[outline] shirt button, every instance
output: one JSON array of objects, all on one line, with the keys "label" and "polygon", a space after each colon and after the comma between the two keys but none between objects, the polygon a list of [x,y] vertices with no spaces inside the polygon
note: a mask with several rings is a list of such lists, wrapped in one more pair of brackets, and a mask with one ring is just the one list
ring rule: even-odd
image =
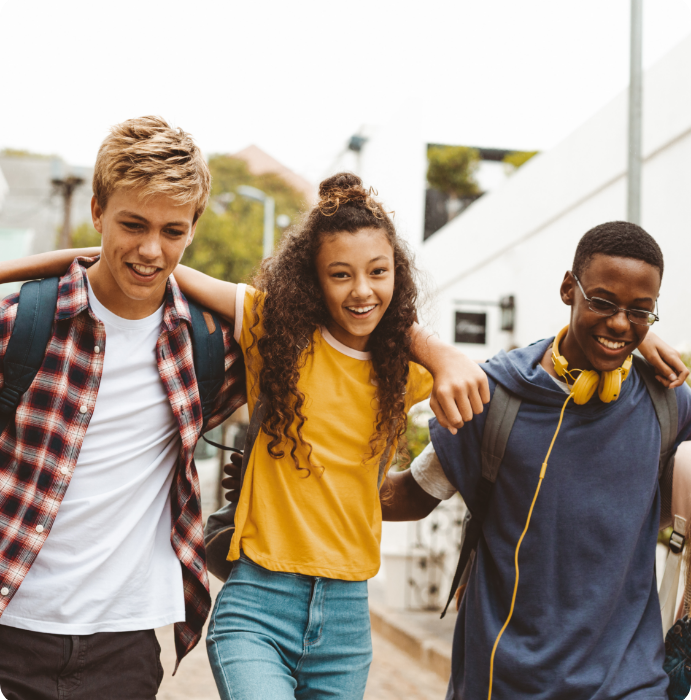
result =
[{"label": "shirt button", "polygon": [[9,594],[9,588],[5,587],[4,586],[1,590],[0,588],[0,595],[1,593],[4,597],[5,596]]},{"label": "shirt button", "polygon": [[37,531],[35,532],[42,533],[44,529],[45,528],[41,525],[37,525],[35,529]]},{"label": "shirt button", "polygon": [[85,414],[87,411],[88,410],[86,405],[82,405],[79,410],[81,414]]},{"label": "shirt button", "polygon": [[66,467],[62,467],[60,470],[60,471],[63,475],[67,475],[69,473],[69,469]]},{"label": "shirt button", "polygon": [[94,348],[95,355],[100,353],[100,348],[97,344]]}]

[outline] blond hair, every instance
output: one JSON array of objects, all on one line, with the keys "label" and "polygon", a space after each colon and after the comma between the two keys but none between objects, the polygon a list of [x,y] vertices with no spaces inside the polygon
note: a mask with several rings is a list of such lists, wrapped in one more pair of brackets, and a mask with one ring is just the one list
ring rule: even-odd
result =
[{"label": "blond hair", "polygon": [[129,120],[113,126],[99,149],[93,176],[93,192],[101,208],[105,209],[110,196],[117,187],[139,189],[144,197],[166,195],[181,204],[193,204],[195,208],[195,221],[201,216],[207,204],[211,182],[210,172],[201,152],[190,135],[181,129],[173,129],[162,117],[146,116]]}]

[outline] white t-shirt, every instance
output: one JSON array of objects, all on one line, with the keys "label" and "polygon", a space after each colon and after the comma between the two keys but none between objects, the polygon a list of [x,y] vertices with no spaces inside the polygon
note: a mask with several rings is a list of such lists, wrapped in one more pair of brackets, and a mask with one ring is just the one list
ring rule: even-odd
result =
[{"label": "white t-shirt", "polygon": [[157,368],[156,351],[164,307],[145,319],[125,320],[108,311],[95,297],[89,285],[89,303],[94,314],[103,322],[107,339],[97,400],[73,475],[49,535],[32,566],[0,620],[0,624],[46,633],[82,635],[103,632],[143,630],[185,620],[182,567],[170,543],[171,525],[170,489],[180,444],[179,430]]}]

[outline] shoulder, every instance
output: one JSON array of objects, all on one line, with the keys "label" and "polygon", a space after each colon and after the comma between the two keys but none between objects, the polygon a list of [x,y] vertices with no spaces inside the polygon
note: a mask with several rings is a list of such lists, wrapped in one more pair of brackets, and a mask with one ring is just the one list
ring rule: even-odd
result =
[{"label": "shoulder", "polygon": [[407,403],[409,407],[428,398],[432,390],[433,384],[433,378],[429,371],[420,365],[414,362],[409,362],[409,372],[406,390],[407,394]]},{"label": "shoulder", "polygon": [[453,436],[447,429],[442,427],[434,417],[430,422],[430,436],[438,456],[444,466],[455,463],[464,455],[476,454],[479,459],[483,432],[495,393],[497,382],[488,376],[491,398],[489,403],[485,405],[482,413],[473,417],[472,421],[466,422]]}]

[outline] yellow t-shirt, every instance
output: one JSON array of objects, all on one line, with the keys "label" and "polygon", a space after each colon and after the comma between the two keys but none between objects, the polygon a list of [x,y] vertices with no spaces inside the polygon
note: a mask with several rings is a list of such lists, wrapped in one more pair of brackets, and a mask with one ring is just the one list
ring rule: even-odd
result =
[{"label": "yellow t-shirt", "polygon": [[[370,453],[369,441],[374,431],[376,388],[372,382],[372,368],[369,354],[345,347],[324,328],[313,337],[314,350],[300,373],[298,388],[305,395],[303,437],[313,448],[312,463],[325,469],[312,468],[309,476],[295,468],[288,443],[284,458],[276,460],[267,452],[268,438],[263,431],[259,433],[250,458],[235,517],[236,530],[227,559],[238,560],[241,548],[249,558],[269,570],[348,580],[365,580],[375,575],[380,567],[381,512],[377,482],[381,455],[366,459]],[[247,350],[252,343],[250,328],[253,322],[252,306],[256,289],[238,284],[236,311],[235,334],[249,366]],[[432,386],[432,376],[419,365],[411,362],[406,397],[406,409],[428,397]],[[257,378],[248,369],[246,373],[250,414],[258,397]],[[297,454],[301,465],[308,466],[307,449],[299,444]],[[261,365],[256,360],[256,343],[251,352],[257,374]],[[258,338],[261,328],[253,331]]]}]

